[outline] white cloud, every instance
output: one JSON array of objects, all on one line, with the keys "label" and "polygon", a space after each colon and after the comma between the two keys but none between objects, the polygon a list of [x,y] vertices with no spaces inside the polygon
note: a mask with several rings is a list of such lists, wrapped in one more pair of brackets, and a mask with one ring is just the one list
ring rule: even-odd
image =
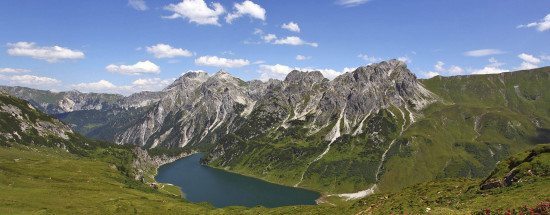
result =
[{"label": "white cloud", "polygon": [[219,16],[225,13],[225,9],[223,7],[220,3],[212,3],[212,9],[207,5],[204,0],[183,0],[177,4],[171,4],[165,7],[165,9],[174,13],[170,16],[166,16],[162,18],[174,19],[179,18],[187,19],[191,22],[197,23],[199,25],[216,25],[220,26],[219,21],[218,23]]},{"label": "white cloud", "polygon": [[254,3],[254,2],[247,0],[241,3],[235,3],[234,6],[234,12],[231,13],[226,16],[225,19],[227,23],[232,23],[232,21],[240,17],[247,15],[253,18],[259,19],[263,21],[265,21],[266,15],[266,10],[259,5]]},{"label": "white cloud", "polygon": [[542,61],[539,58],[535,57],[532,55],[524,53],[521,53],[521,54],[517,56],[524,61],[532,64],[538,64]]},{"label": "white cloud", "polygon": [[284,79],[290,72],[294,70],[303,71],[318,71],[322,73],[324,77],[329,79],[333,79],[342,74],[346,72],[350,72],[355,69],[345,67],[342,71],[338,71],[331,69],[326,69],[306,68],[292,67],[284,65],[278,64],[273,65],[259,65],[259,72],[261,73],[260,80],[266,81],[270,79]]},{"label": "white cloud", "polygon": [[447,69],[448,73],[452,75],[460,75],[464,73],[464,69],[460,68],[462,67],[454,66],[455,65],[451,66],[451,67]]},{"label": "white cloud", "polygon": [[357,6],[368,2],[371,0],[337,0],[336,3],[337,4],[342,5],[346,7],[352,7]]},{"label": "white cloud", "polygon": [[521,67],[516,68],[519,70],[526,70],[538,68],[538,65],[527,62],[522,62],[520,66]]},{"label": "white cloud", "polygon": [[0,68],[0,73],[24,73],[29,72],[31,71],[27,69],[13,68]]},{"label": "white cloud", "polygon": [[54,86],[57,86],[62,82],[58,80],[53,78],[39,76],[27,75],[20,75],[8,76],[0,75],[0,81],[5,82],[3,83],[7,85],[18,86],[23,86],[43,89],[46,88],[50,88]]},{"label": "white cloud", "polygon": [[129,5],[136,10],[143,11],[147,10],[148,8],[145,1],[143,0],[128,0],[128,5]]},{"label": "white cloud", "polygon": [[116,86],[110,82],[105,80],[101,80],[97,82],[87,83],[83,83],[72,85],[73,88],[83,92],[108,92],[118,87]]},{"label": "white cloud", "polygon": [[491,58],[488,60],[490,64],[481,69],[477,69],[472,71],[471,74],[495,74],[502,73],[510,71],[505,69],[500,68],[500,67],[505,64],[498,61],[498,60],[494,58]]},{"label": "white cloud", "polygon": [[189,57],[194,56],[192,52],[188,50],[180,48],[175,48],[169,45],[165,44],[158,44],[153,46],[147,47],[147,52],[152,53],[157,58],[164,58],[185,57]]},{"label": "white cloud", "polygon": [[431,71],[426,73],[423,75],[427,78],[430,78],[440,75],[440,74],[436,72]]},{"label": "white cloud", "polygon": [[292,68],[288,66],[279,64],[275,64],[277,65],[260,65],[259,67],[259,71],[261,75],[260,79],[265,81],[266,80],[273,78],[274,79],[284,79],[288,73],[297,68]]},{"label": "white cloud", "polygon": [[149,74],[156,74],[160,73],[160,67],[153,63],[149,61],[140,61],[135,64],[131,65],[119,65],[111,64],[106,67],[106,70],[112,72],[130,75]]},{"label": "white cloud", "polygon": [[203,66],[208,66],[224,68],[236,68],[246,66],[250,64],[251,63],[247,60],[243,59],[232,59],[222,58],[215,56],[202,56],[196,59],[195,60],[195,64]]},{"label": "white cloud", "polygon": [[489,59],[490,65],[488,66],[493,67],[499,67],[504,65],[505,64],[498,61],[498,60],[493,57]]},{"label": "white cloud", "polygon": [[541,63],[541,59],[538,58],[532,55],[524,53],[522,53],[518,55],[518,59],[519,58],[524,61],[519,65],[521,66],[516,69],[523,70],[525,70],[537,68],[540,66],[537,64]]},{"label": "white cloud", "polygon": [[379,58],[365,54],[360,54],[356,57],[360,58],[365,61],[369,63],[370,64],[381,61],[383,59]]},{"label": "white cloud", "polygon": [[445,63],[441,61],[439,61],[434,65],[434,69],[439,72],[443,72],[445,70],[444,67]]},{"label": "white cloud", "polygon": [[297,55],[295,59],[299,61],[302,61],[311,59],[311,56]]},{"label": "white cloud", "polygon": [[268,35],[263,35],[262,38],[265,42],[269,43],[272,42],[272,41],[277,39],[277,36],[273,34],[266,34]]},{"label": "white cloud", "polygon": [[358,68],[354,68],[346,67],[342,70],[342,73],[352,72],[356,70]]},{"label": "white cloud", "polygon": [[533,22],[528,24],[522,25],[517,26],[517,28],[535,28],[539,31],[542,32],[548,30],[550,30],[550,14],[548,14],[541,20],[537,22]]},{"label": "white cloud", "polygon": [[132,82],[132,87],[135,87],[141,89],[141,91],[157,91],[162,89],[172,83],[175,79],[166,79],[154,78],[150,78],[148,79],[138,79]]},{"label": "white cloud", "polygon": [[497,67],[496,67],[487,66],[483,68],[478,70],[475,70],[471,73],[474,74],[497,74],[507,72],[510,70],[501,69]]},{"label": "white cloud", "polygon": [[430,71],[426,73],[425,72],[426,77],[429,77],[429,75],[433,75],[432,77],[436,75],[446,74],[449,75],[460,75],[464,74],[464,69],[460,67],[455,65],[451,65],[449,68],[445,67],[445,63],[441,61],[438,61],[434,66],[434,70],[436,71]]},{"label": "white cloud", "polygon": [[338,71],[331,69],[306,69],[306,71],[320,71],[323,75],[326,78],[331,79],[331,80],[344,73],[344,71],[346,71],[350,69],[345,67],[343,71]]},{"label": "white cloud", "polygon": [[403,57],[399,57],[398,60],[408,64],[412,62],[412,60],[407,56],[401,56]]},{"label": "white cloud", "polygon": [[503,54],[504,52],[500,50],[496,49],[480,49],[478,50],[473,50],[465,52],[464,55],[472,57],[482,57],[492,55]]},{"label": "white cloud", "polygon": [[541,54],[540,59],[546,61],[550,61],[550,55],[542,55]]},{"label": "white cloud", "polygon": [[[318,47],[318,43],[314,42],[309,42],[305,41],[299,37],[295,36],[290,36],[283,38],[279,38],[274,34],[266,34],[260,29],[255,29],[254,33],[255,35],[259,35],[262,40],[266,43],[269,43],[279,45],[294,45],[292,46],[308,45],[314,47]],[[262,42],[255,43],[253,42],[249,42],[245,41],[245,44],[258,44]]]},{"label": "white cloud", "polygon": [[113,93],[127,95],[138,92],[145,91],[159,91],[161,90],[173,82],[176,79],[169,79],[152,78],[148,79],[139,79],[135,80],[129,85],[124,85],[118,86],[106,80],[101,80],[96,82],[84,83],[75,84],[71,85],[71,88],[84,92],[109,93]]},{"label": "white cloud", "polygon": [[300,32],[300,28],[298,24],[294,22],[290,22],[288,23],[284,23],[281,27],[281,28],[294,32]]},{"label": "white cloud", "polygon": [[69,49],[64,47],[57,46],[47,47],[38,47],[35,43],[31,42],[19,42],[15,43],[8,43],[7,46],[9,47],[7,51],[8,54],[14,56],[24,56],[47,61],[52,63],[60,60],[67,59],[83,59],[85,56],[83,52]]},{"label": "white cloud", "polygon": [[274,42],[273,40],[273,44],[284,45],[291,45],[295,46],[304,45],[308,45],[314,47],[318,47],[318,44],[314,42],[307,42],[303,40],[299,37],[295,36],[289,36],[289,37],[278,39],[277,38]]},{"label": "white cloud", "polygon": [[261,29],[257,28],[255,28],[253,32],[254,35],[263,35],[264,33],[265,32]]}]

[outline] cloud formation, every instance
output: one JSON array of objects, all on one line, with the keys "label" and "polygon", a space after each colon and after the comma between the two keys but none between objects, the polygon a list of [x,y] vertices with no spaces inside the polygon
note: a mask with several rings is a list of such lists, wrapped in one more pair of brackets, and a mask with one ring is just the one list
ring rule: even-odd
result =
[{"label": "cloud formation", "polygon": [[429,71],[424,73],[424,75],[426,78],[430,78],[439,75],[460,75],[464,74],[464,69],[460,67],[455,65],[452,65],[449,67],[444,66],[447,65],[442,61],[437,61],[435,65],[434,66],[434,71]]},{"label": "cloud formation", "polygon": [[282,45],[290,45],[295,46],[306,45],[314,47],[318,47],[318,43],[312,42],[308,42],[303,40],[299,37],[295,36],[287,36],[289,37],[277,39],[272,42],[273,44]]},{"label": "cloud formation", "polygon": [[431,71],[427,72],[423,75],[427,78],[430,78],[440,75],[439,73]]},{"label": "cloud formation", "polygon": [[144,11],[148,9],[148,8],[145,1],[143,0],[128,0],[128,5],[130,6],[136,10],[140,11]]},{"label": "cloud formation", "polygon": [[311,56],[297,55],[295,59],[299,61],[302,61],[311,59]]},{"label": "cloud formation", "polygon": [[243,16],[248,16],[252,18],[259,19],[263,21],[265,21],[266,17],[266,10],[259,5],[249,0],[247,0],[241,3],[235,3],[234,6],[234,11],[228,14],[225,18],[226,22],[231,24],[234,20]]},{"label": "cloud formation", "polygon": [[148,52],[152,54],[157,58],[165,58],[184,57],[189,57],[194,56],[192,52],[188,50],[180,48],[175,48],[169,45],[160,43],[162,44],[158,44],[146,48]]},{"label": "cloud formation", "polygon": [[[314,42],[309,42],[304,40],[297,36],[287,36],[289,37],[280,38],[276,35],[271,33],[267,34],[262,30],[260,29],[254,29],[256,30],[252,33],[259,36],[263,42],[278,45],[288,45],[297,46],[306,45],[314,47],[318,47],[319,45],[318,43]],[[255,43],[253,42],[246,42],[245,40],[245,43],[252,44],[258,44],[262,42]]]},{"label": "cloud formation", "polygon": [[541,32],[545,31],[550,30],[550,14],[548,14],[541,20],[537,22],[533,22],[526,24],[517,26],[517,28],[535,28],[539,31]]},{"label": "cloud formation", "polygon": [[336,3],[336,4],[341,5],[345,7],[354,7],[368,2],[371,0],[337,0]]},{"label": "cloud formation", "polygon": [[181,18],[184,19],[188,19],[190,23],[195,23],[199,25],[215,25],[220,26],[219,21],[218,23],[219,16],[225,13],[224,7],[219,3],[212,3],[212,9],[206,4],[204,0],[183,0],[177,4],[170,4],[163,9],[173,12],[173,14],[169,16],[165,16],[162,18],[173,19]]},{"label": "cloud formation", "polygon": [[9,76],[1,75],[0,73],[0,81],[4,83],[3,84],[7,85],[16,86],[22,86],[35,88],[42,89],[50,89],[53,87],[60,86],[58,85],[62,82],[58,80],[53,78],[52,78],[40,76],[26,75],[19,75]]},{"label": "cloud formation", "polygon": [[231,59],[223,58],[215,56],[202,56],[196,59],[195,60],[195,64],[203,66],[209,66],[221,68],[236,68],[246,66],[250,64],[249,60],[243,59]]},{"label": "cloud formation", "polygon": [[522,53],[518,55],[518,59],[519,57],[523,61],[518,69],[521,70],[525,70],[537,68],[540,66],[537,64],[541,63],[541,59],[538,58],[532,55],[524,53]]},{"label": "cloud formation", "polygon": [[481,69],[476,69],[471,72],[471,74],[497,74],[507,72],[510,71],[505,69],[499,68],[505,64],[498,61],[498,60],[494,58],[490,58],[489,61],[490,64],[486,66]]},{"label": "cloud formation", "polygon": [[281,28],[294,32],[300,32],[300,28],[298,24],[294,22],[290,22],[288,23],[284,23],[281,27]]},{"label": "cloud formation", "polygon": [[36,46],[36,44],[32,42],[19,42],[15,43],[7,43],[8,48],[7,53],[12,56],[17,56],[30,57],[35,59],[44,60],[51,63],[57,62],[64,59],[83,59],[85,56],[83,52],[76,50],[72,50],[68,48],[58,46],[46,47],[42,47]]},{"label": "cloud formation", "polygon": [[112,93],[126,95],[143,91],[159,91],[161,90],[173,82],[176,79],[169,79],[151,78],[149,79],[138,79],[134,81],[129,85],[124,85],[118,86],[106,80],[102,80],[95,82],[74,84],[70,88],[83,92],[109,93]]},{"label": "cloud formation", "polygon": [[160,73],[160,67],[150,61],[146,60],[148,61],[140,61],[135,64],[131,65],[119,65],[111,64],[107,66],[106,65],[106,70],[112,72],[129,75],[150,74],[156,74]]},{"label": "cloud formation", "polygon": [[492,55],[503,54],[504,52],[498,49],[480,49],[478,50],[473,50],[465,52],[464,55],[472,57],[481,57],[488,56]]},{"label": "cloud formation", "polygon": [[325,69],[307,68],[291,67],[286,65],[278,64],[273,65],[259,65],[260,80],[266,81],[270,79],[278,79],[283,80],[290,72],[294,70],[311,72],[312,71],[318,71],[322,73],[324,77],[329,79],[333,79],[340,75],[344,73],[353,71],[353,68],[345,68],[341,71],[337,71],[332,69]]},{"label": "cloud formation", "polygon": [[0,73],[24,73],[29,72],[31,71],[27,69],[13,68],[0,68]]},{"label": "cloud formation", "polygon": [[364,54],[359,54],[357,57],[369,63],[370,64],[378,62],[382,60],[381,58],[375,57],[370,55]]}]

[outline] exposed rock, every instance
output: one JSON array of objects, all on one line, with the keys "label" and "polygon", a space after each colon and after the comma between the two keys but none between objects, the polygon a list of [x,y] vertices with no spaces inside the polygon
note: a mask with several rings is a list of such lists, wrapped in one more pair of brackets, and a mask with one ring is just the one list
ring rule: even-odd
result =
[{"label": "exposed rock", "polygon": [[[274,80],[263,82],[257,80],[246,82],[232,76],[223,70],[211,76],[203,72],[192,72],[186,73],[160,92],[144,92],[125,97],[119,95],[84,93],[75,91],[56,93],[17,87],[3,87],[10,93],[30,101],[36,106],[51,113],[74,112],[80,110],[100,110],[102,114],[108,114],[110,121],[98,128],[111,134],[107,139],[120,144],[128,144],[149,148],[160,147],[181,147],[211,144],[226,134],[239,130],[249,130],[241,134],[243,138],[248,139],[280,126],[288,128],[288,123],[294,120],[309,120],[310,135],[334,123],[341,117],[334,133],[339,135],[361,133],[364,121],[370,113],[393,106],[407,112],[412,122],[415,113],[436,100],[435,96],[424,88],[403,62],[393,60],[358,68],[352,72],[343,74],[331,81],[327,79],[319,72],[309,72],[291,71],[284,81]],[[139,111],[130,112],[129,108],[138,108]],[[326,139],[331,140],[338,137],[331,136]]]}]

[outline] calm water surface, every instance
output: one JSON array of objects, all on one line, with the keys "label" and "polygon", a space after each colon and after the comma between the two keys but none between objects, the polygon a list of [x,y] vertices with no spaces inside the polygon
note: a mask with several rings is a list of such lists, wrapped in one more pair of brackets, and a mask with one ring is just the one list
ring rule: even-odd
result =
[{"label": "calm water surface", "polygon": [[244,206],[251,207],[260,205],[266,207],[275,207],[293,205],[314,205],[315,201],[320,195],[316,192],[273,184],[260,180],[200,165],[199,161],[203,154],[195,154],[169,164],[164,165],[159,168],[156,180],[163,183],[169,183],[181,187],[186,199],[192,202],[206,202],[210,203],[216,207],[235,206]]}]

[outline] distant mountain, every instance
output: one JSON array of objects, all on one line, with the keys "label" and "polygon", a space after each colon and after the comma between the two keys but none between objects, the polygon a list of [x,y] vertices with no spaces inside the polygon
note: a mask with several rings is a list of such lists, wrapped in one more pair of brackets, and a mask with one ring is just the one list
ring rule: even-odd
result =
[{"label": "distant mountain", "polygon": [[0,145],[6,146],[10,146],[14,144],[20,144],[29,145],[29,144],[46,146],[59,147],[69,151],[78,151],[81,147],[79,144],[77,147],[77,139],[71,128],[58,120],[47,115],[37,110],[27,102],[0,92]]},{"label": "distant mountain", "polygon": [[324,78],[320,72],[308,72],[292,71],[284,80],[256,81],[244,81],[222,71],[210,76],[205,73],[187,73],[160,92],[146,92],[127,96],[70,92],[57,93],[14,87],[3,87],[10,94],[29,100],[31,104],[56,116],[87,136],[147,148],[180,148],[197,149],[207,152],[204,162],[212,166],[283,184],[305,187],[329,193],[353,194],[358,191],[363,194],[378,190],[391,191],[422,182],[440,178],[469,177],[479,178],[487,176],[499,160],[539,143],[550,142],[550,68],[490,75],[436,77],[426,80],[418,80],[402,61],[392,60],[362,67],[331,80]]}]

